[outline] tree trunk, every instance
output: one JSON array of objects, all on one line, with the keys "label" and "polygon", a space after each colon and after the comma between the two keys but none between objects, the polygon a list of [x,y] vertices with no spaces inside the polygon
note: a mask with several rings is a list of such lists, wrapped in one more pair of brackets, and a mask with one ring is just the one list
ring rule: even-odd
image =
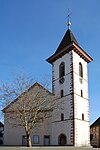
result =
[{"label": "tree trunk", "polygon": [[25,129],[27,140],[27,147],[32,147],[30,135],[30,132],[28,130],[27,121],[25,116],[25,122],[26,124]]},{"label": "tree trunk", "polygon": [[27,147],[32,147],[31,141],[30,134],[26,132],[27,142]]}]

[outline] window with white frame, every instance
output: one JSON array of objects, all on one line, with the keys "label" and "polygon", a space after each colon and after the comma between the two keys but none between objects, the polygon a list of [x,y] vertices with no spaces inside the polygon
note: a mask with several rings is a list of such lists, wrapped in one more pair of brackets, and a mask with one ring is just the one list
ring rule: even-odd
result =
[{"label": "window with white frame", "polygon": [[33,135],[33,144],[39,144],[39,135]]}]

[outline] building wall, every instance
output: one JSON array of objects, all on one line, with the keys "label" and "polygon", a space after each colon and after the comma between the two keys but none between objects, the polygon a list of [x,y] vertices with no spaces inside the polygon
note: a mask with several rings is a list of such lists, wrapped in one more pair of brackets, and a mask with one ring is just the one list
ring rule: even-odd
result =
[{"label": "building wall", "polygon": [[[70,92],[70,86],[71,88],[70,83],[71,73],[70,75],[71,67],[71,52],[70,52],[68,53],[62,57],[58,59],[53,63],[52,68],[52,78],[53,82],[52,80],[53,84],[54,94],[58,96],[59,95],[60,97],[60,90],[63,89],[64,89],[65,96],[66,94],[67,96]],[[65,80],[63,84],[60,84],[59,81],[59,66],[61,62],[64,62],[65,64]]]},{"label": "building wall", "polygon": [[91,145],[94,147],[100,147],[100,126],[98,125],[99,126],[95,126],[90,129],[90,133],[92,136],[91,141]]},{"label": "building wall", "polygon": [[[20,117],[19,113],[17,114],[15,114],[14,110],[18,109],[19,106],[23,103],[19,101],[21,100],[19,98],[18,100],[14,102],[14,103],[10,105],[5,112],[4,117],[5,130],[4,131],[4,145],[22,145],[22,136],[24,136],[26,135],[25,130],[24,128],[18,126],[17,124],[22,123],[23,117],[20,121],[19,117]],[[44,145],[44,136],[51,136],[52,131],[51,130],[51,125],[52,117],[51,119],[52,114],[51,116],[52,111],[49,111],[49,115],[50,117],[44,119],[43,117],[43,122],[42,122],[35,126],[37,127],[33,127],[33,132],[32,130],[31,137],[32,143],[34,146],[33,139],[33,135],[35,135],[39,136],[39,141],[38,145]],[[42,87],[37,85],[33,88],[30,89],[33,90],[28,92],[32,92],[31,98],[33,98],[32,101],[32,102],[30,100],[29,106],[33,104],[37,101],[38,99],[38,104],[40,100],[41,103],[45,102],[45,106],[43,104],[40,109],[43,109],[43,105],[45,107],[47,106],[49,108],[50,108],[49,105],[49,100],[53,100],[52,99],[55,101],[53,98],[53,96],[43,88],[40,88]],[[38,89],[40,93],[41,91],[41,96],[33,103],[32,103],[34,100],[34,95],[35,97],[36,92],[38,92]],[[12,117],[16,117],[16,120],[12,119]],[[7,114],[6,111],[10,112],[10,114]],[[22,108],[22,105],[21,107],[19,109],[23,109]],[[47,105],[46,103],[47,101]],[[17,117],[18,115],[18,119]],[[39,99],[40,98],[42,99]],[[36,146],[36,143],[35,144]]]},{"label": "building wall", "polygon": [[4,136],[4,145],[22,145],[22,135],[25,135],[24,129],[23,129],[19,127],[15,127],[10,124],[5,120],[4,124],[5,122]]},{"label": "building wall", "polygon": [[[82,146],[90,145],[90,125],[89,108],[88,91],[88,75],[87,66],[87,62],[82,59],[78,54],[73,51],[73,76],[74,80],[73,78],[74,86],[74,110],[75,126],[75,145],[77,146],[84,145]],[[83,78],[79,76],[79,65],[80,61],[83,67]],[[84,119],[82,119],[82,114],[84,115]],[[81,94],[81,89],[83,93],[83,95],[81,95]]]},{"label": "building wall", "polygon": [[[60,97],[60,90],[64,89],[64,98],[61,98],[62,103],[64,100],[64,110],[58,111],[56,112],[60,115],[54,119],[55,121],[60,120],[61,112],[63,112],[65,116],[65,122],[63,122],[63,129],[61,128],[64,133],[67,137],[67,143],[68,145],[83,146],[90,145],[90,128],[89,109],[88,90],[88,77],[87,62],[82,59],[79,55],[72,50],[73,51],[71,51],[60,58],[53,63],[52,72],[53,78],[52,76],[53,82],[53,91],[55,95],[59,95]],[[63,84],[60,84],[59,81],[59,66],[61,62],[64,62],[65,64],[65,74],[64,78],[65,80]],[[61,122],[55,122],[57,123],[53,123],[53,126],[52,131],[55,131],[59,134],[54,134],[58,136],[55,137],[56,142],[57,144],[57,140],[60,133],[60,130],[59,130]],[[79,75],[79,65],[80,61],[83,67],[83,77],[82,79]],[[82,113],[84,116],[84,120],[82,120]],[[81,95],[81,89],[83,93],[83,95]],[[67,125],[68,123],[68,127]]]},{"label": "building wall", "polygon": [[[52,138],[52,143],[56,145],[59,145],[59,136],[62,134],[66,135],[67,141],[66,145],[73,145],[74,140],[73,137],[73,107],[72,90],[73,90],[72,85],[72,53],[71,51],[65,55],[54,62],[52,66],[52,78],[53,92],[55,95],[60,97],[60,91],[63,90],[64,92],[64,96],[61,98],[59,100],[61,108],[60,107],[55,111],[54,112],[52,124],[52,136],[55,138]],[[62,85],[59,81],[59,65],[62,63],[60,62],[64,62],[65,64],[65,71],[64,82]],[[61,113],[65,114],[64,115],[64,121],[61,121]]]},{"label": "building wall", "polygon": [[53,122],[52,125],[52,145],[59,145],[59,138],[61,134],[62,134],[66,135],[67,139],[66,143],[67,141],[66,145],[73,145],[73,141],[71,141],[71,128],[73,121],[69,120],[65,120],[63,121]]},{"label": "building wall", "polygon": [[[22,145],[22,136],[25,136],[26,135],[25,130],[24,128],[16,126],[13,126],[13,124],[9,124],[8,120],[7,122],[6,120],[6,116],[5,118],[5,123],[4,138],[4,145]],[[51,137],[51,131],[52,133],[51,128],[51,118],[46,119],[43,123],[42,123],[38,125],[38,126],[34,128],[31,134],[31,139],[32,145],[39,145],[37,146],[41,145],[44,145],[44,136],[46,135],[50,135]],[[34,144],[33,141],[33,136],[35,135],[39,136],[39,142],[38,144]]]}]

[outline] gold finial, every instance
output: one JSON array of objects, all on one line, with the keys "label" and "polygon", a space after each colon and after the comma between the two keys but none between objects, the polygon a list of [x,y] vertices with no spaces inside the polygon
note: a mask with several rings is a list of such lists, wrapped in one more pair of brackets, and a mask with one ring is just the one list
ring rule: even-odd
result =
[{"label": "gold finial", "polygon": [[69,8],[68,11],[68,22],[67,25],[69,30],[71,25],[70,18],[71,13],[69,13]]}]

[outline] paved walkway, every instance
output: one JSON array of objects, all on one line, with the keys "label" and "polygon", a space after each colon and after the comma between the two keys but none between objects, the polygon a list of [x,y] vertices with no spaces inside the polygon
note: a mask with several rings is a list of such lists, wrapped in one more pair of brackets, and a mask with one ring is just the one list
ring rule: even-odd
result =
[{"label": "paved walkway", "polygon": [[80,147],[60,147],[54,146],[56,147],[30,147],[32,148],[24,147],[0,147],[0,150],[100,150],[100,148],[94,148]]}]

